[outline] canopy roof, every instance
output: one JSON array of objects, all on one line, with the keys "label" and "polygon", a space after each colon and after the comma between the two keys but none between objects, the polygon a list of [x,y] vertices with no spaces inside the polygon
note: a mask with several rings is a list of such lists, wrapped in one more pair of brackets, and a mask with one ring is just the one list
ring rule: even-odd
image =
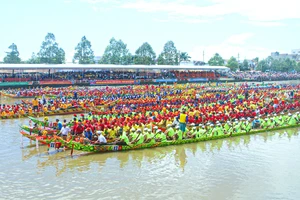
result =
[{"label": "canopy roof", "polygon": [[57,65],[47,64],[0,64],[0,70],[34,70],[43,69],[43,70],[47,69],[54,70],[61,69],[59,70],[65,69],[72,70],[102,70],[100,69],[107,70],[127,70],[125,69],[131,70],[135,70],[139,69],[146,70],[152,69],[161,70],[167,69],[165,70],[229,70],[229,68],[224,66],[198,66],[182,65],[178,66],[166,65],[119,65],[97,64],[86,64],[88,65],[80,64],[61,64]]}]

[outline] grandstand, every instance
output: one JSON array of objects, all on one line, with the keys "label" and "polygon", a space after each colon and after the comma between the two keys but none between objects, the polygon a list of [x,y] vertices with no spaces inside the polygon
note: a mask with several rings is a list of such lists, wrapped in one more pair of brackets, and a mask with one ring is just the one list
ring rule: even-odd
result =
[{"label": "grandstand", "polygon": [[57,65],[39,64],[2,64],[0,67],[0,77],[2,83],[25,82],[36,82],[35,84],[43,85],[45,82],[47,85],[56,84],[64,84],[89,83],[90,85],[123,84],[157,83],[184,82],[204,82],[218,79],[223,72],[229,71],[229,68],[222,66],[200,66],[182,65],[178,66],[162,65],[153,65],[149,66],[145,65],[102,65],[94,64],[90,65],[70,64]]}]

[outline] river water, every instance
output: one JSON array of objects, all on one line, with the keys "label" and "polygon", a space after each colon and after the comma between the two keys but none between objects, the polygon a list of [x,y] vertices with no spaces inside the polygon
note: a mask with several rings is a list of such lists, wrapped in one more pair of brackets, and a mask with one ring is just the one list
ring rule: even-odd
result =
[{"label": "river water", "polygon": [[[257,200],[276,199],[300,199],[300,158],[298,154],[300,150],[300,141],[298,128],[206,142],[133,151],[99,154],[88,154],[76,151],[70,157],[70,151],[58,152],[52,150],[47,154],[47,147],[41,146],[37,149],[35,144],[24,137],[22,142],[18,126],[24,123],[28,124],[28,119],[14,119],[10,120],[0,120],[1,133],[0,146],[0,199],[208,199],[226,199],[230,200],[241,199]],[[8,103],[12,101],[2,97],[1,102]],[[60,116],[69,120],[72,116]],[[52,121],[56,118],[50,117]]]}]

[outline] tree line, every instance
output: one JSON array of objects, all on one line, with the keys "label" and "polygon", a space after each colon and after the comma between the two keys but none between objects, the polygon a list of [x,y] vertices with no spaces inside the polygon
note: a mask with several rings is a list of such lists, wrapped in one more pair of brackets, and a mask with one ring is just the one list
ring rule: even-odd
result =
[{"label": "tree line", "polygon": [[[126,44],[121,40],[117,40],[113,37],[110,41],[98,63],[101,64],[106,64],[127,65],[131,64],[144,65],[152,65],[156,64],[161,65],[178,65],[182,61],[190,61],[190,57],[187,52],[181,52],[177,50],[173,41],[169,41],[165,44],[162,52],[156,58],[156,54],[150,44],[146,42],[144,43],[136,50],[134,55],[131,54],[128,49]],[[32,53],[31,58],[25,61],[21,61],[19,52],[16,43],[9,46],[9,51],[4,59],[4,63],[16,64],[20,63],[37,64],[65,64],[65,51],[59,46],[53,33],[48,33],[45,38],[41,45],[40,49],[38,53]],[[90,41],[84,36],[83,36],[80,41],[75,48],[75,53],[73,57],[73,63],[86,64],[95,64],[95,59],[94,52],[92,49],[92,45]]]},{"label": "tree line", "polygon": [[[116,40],[115,38],[111,38],[108,45],[105,50],[98,63],[101,64],[129,65],[129,64],[144,65],[178,65],[182,61],[190,61],[190,57],[187,52],[181,52],[177,50],[173,41],[169,41],[164,45],[163,50],[157,57],[153,49],[149,43],[145,42],[136,50],[133,56],[128,49],[126,44],[121,40]],[[280,71],[285,72],[300,71],[300,64],[295,61],[288,58],[284,59],[274,59],[271,57],[261,60],[258,58],[253,59],[250,64],[246,59],[242,62],[239,62],[235,57],[231,57],[227,62],[217,53],[207,62],[211,66],[224,66],[225,64],[233,71],[246,71],[252,69],[263,71]],[[61,64],[65,63],[65,51],[59,46],[53,33],[48,33],[42,43],[38,53],[32,53],[31,58],[25,61],[21,61],[17,45],[14,43],[8,47],[10,51],[6,52],[7,56],[3,59],[4,63],[19,64],[17,63],[40,64]],[[84,35],[75,48],[75,53],[73,57],[73,63],[86,64],[95,64],[95,58],[91,43]]]},{"label": "tree line", "polygon": [[[293,72],[295,71],[300,72],[300,62],[297,63],[296,61],[289,58],[275,59],[270,56],[265,59],[259,60],[258,56],[252,60],[250,64],[247,59],[243,60],[243,62],[239,62],[236,58],[232,56],[227,62],[226,65],[228,67],[233,71],[248,71],[252,69],[253,69],[264,72],[268,71],[279,72]],[[217,52],[207,63],[211,66],[223,66],[225,65],[225,61]]]}]

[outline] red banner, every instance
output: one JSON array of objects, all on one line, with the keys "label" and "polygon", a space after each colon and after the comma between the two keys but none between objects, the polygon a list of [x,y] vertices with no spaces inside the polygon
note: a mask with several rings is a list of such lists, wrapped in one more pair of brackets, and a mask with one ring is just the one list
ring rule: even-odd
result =
[{"label": "red banner", "polygon": [[73,83],[70,81],[39,81],[39,84],[42,85],[65,85],[66,84],[70,85]]},{"label": "red banner", "polygon": [[102,85],[117,84],[133,84],[136,82],[133,80],[98,80],[96,81],[91,81],[90,84],[93,85]]},{"label": "red banner", "polygon": [[30,78],[5,78],[5,81],[8,82],[23,82],[30,81]]}]

